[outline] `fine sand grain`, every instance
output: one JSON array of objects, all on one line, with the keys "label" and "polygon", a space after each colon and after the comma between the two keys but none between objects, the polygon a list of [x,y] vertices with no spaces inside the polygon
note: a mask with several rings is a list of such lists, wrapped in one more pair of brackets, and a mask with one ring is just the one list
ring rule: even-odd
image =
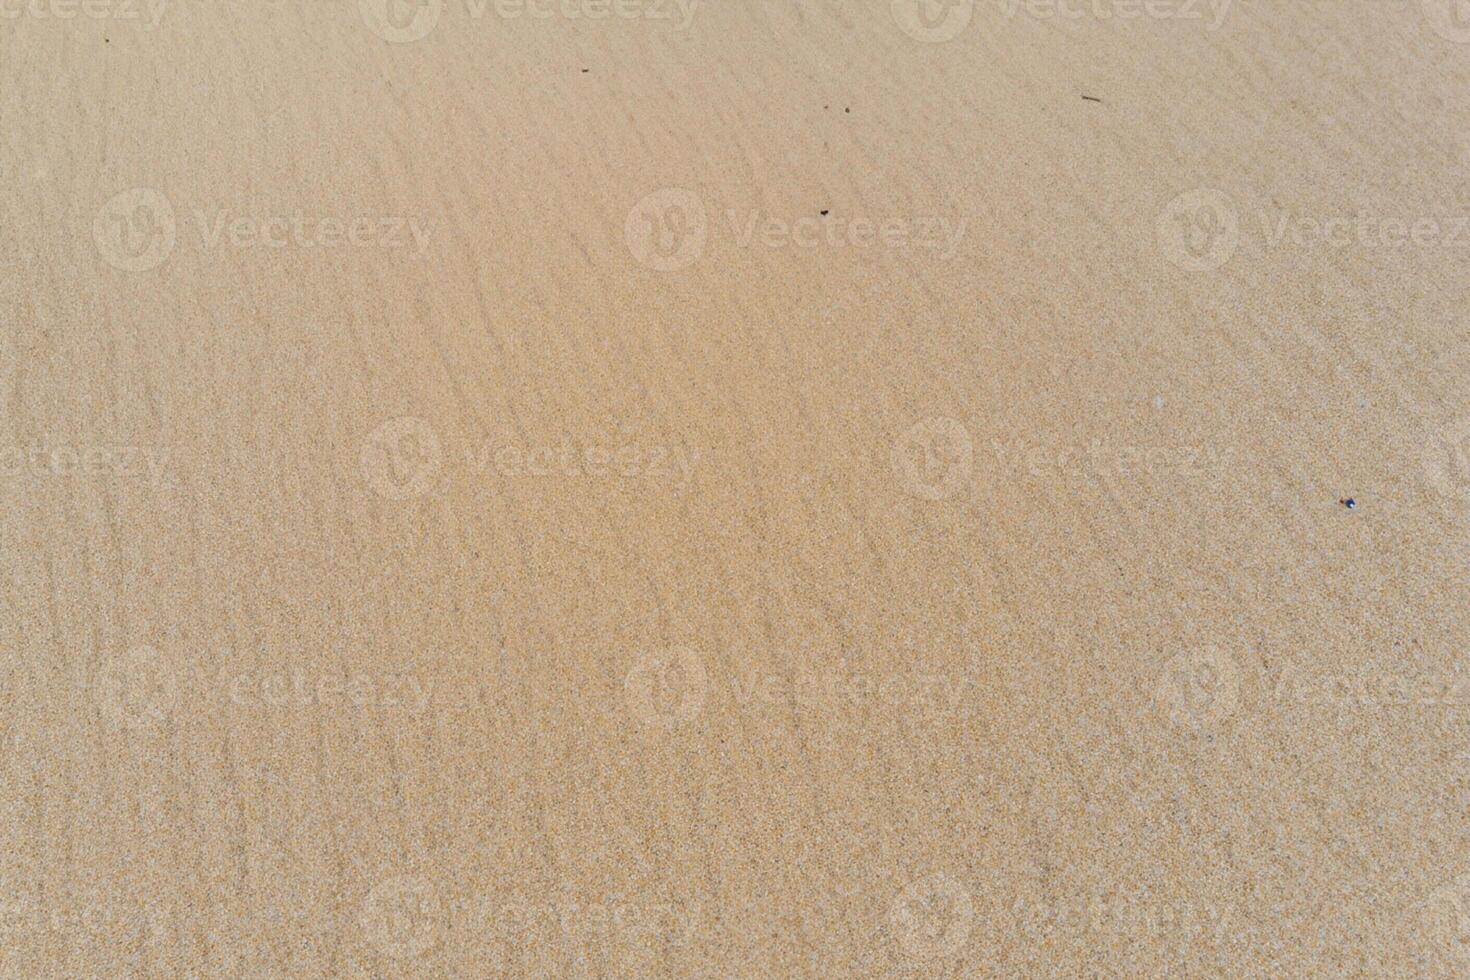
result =
[{"label": "fine sand grain", "polygon": [[0,0],[0,977],[485,977],[1464,976],[1470,965],[1470,701],[1467,522],[1470,517],[1470,23],[1449,0],[277,0]]}]

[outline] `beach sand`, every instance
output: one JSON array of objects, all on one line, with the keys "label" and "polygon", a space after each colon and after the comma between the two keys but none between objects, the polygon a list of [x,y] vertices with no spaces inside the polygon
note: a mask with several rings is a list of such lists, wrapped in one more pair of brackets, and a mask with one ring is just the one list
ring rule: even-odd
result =
[{"label": "beach sand", "polygon": [[1470,969],[1470,685],[1467,606],[1470,31],[1438,0],[986,1],[366,0],[300,3],[0,0],[0,976],[1457,976]]}]

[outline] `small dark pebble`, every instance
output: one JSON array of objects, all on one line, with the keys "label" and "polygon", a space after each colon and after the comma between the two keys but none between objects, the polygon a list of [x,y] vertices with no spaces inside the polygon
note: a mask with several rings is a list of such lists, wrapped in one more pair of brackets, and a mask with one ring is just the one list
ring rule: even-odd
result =
[{"label": "small dark pebble", "polygon": [[825,209],[820,211],[820,215],[825,216],[829,214],[829,210]]},{"label": "small dark pebble", "polygon": [[850,107],[845,107],[844,112],[850,114],[851,110]]},{"label": "small dark pebble", "polygon": [[587,73],[591,70],[586,68],[585,68],[581,68],[581,73]]}]

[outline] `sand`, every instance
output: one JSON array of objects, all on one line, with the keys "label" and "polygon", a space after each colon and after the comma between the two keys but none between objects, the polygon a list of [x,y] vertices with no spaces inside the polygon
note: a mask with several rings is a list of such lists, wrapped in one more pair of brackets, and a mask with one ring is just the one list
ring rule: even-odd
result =
[{"label": "sand", "polygon": [[286,3],[0,0],[0,976],[605,976],[609,977],[1456,976],[1470,969],[1470,672],[1464,672],[1470,441],[1467,328],[1470,29],[1438,0],[1028,1],[441,0]]}]

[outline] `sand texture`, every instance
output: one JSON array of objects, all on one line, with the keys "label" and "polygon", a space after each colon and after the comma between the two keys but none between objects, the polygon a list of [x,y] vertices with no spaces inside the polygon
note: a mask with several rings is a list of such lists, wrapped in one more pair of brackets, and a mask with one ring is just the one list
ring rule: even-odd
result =
[{"label": "sand texture", "polygon": [[1470,538],[1470,20],[1448,0],[263,0],[0,0],[0,977],[1450,977],[1470,974],[1470,695],[1467,542]]}]

